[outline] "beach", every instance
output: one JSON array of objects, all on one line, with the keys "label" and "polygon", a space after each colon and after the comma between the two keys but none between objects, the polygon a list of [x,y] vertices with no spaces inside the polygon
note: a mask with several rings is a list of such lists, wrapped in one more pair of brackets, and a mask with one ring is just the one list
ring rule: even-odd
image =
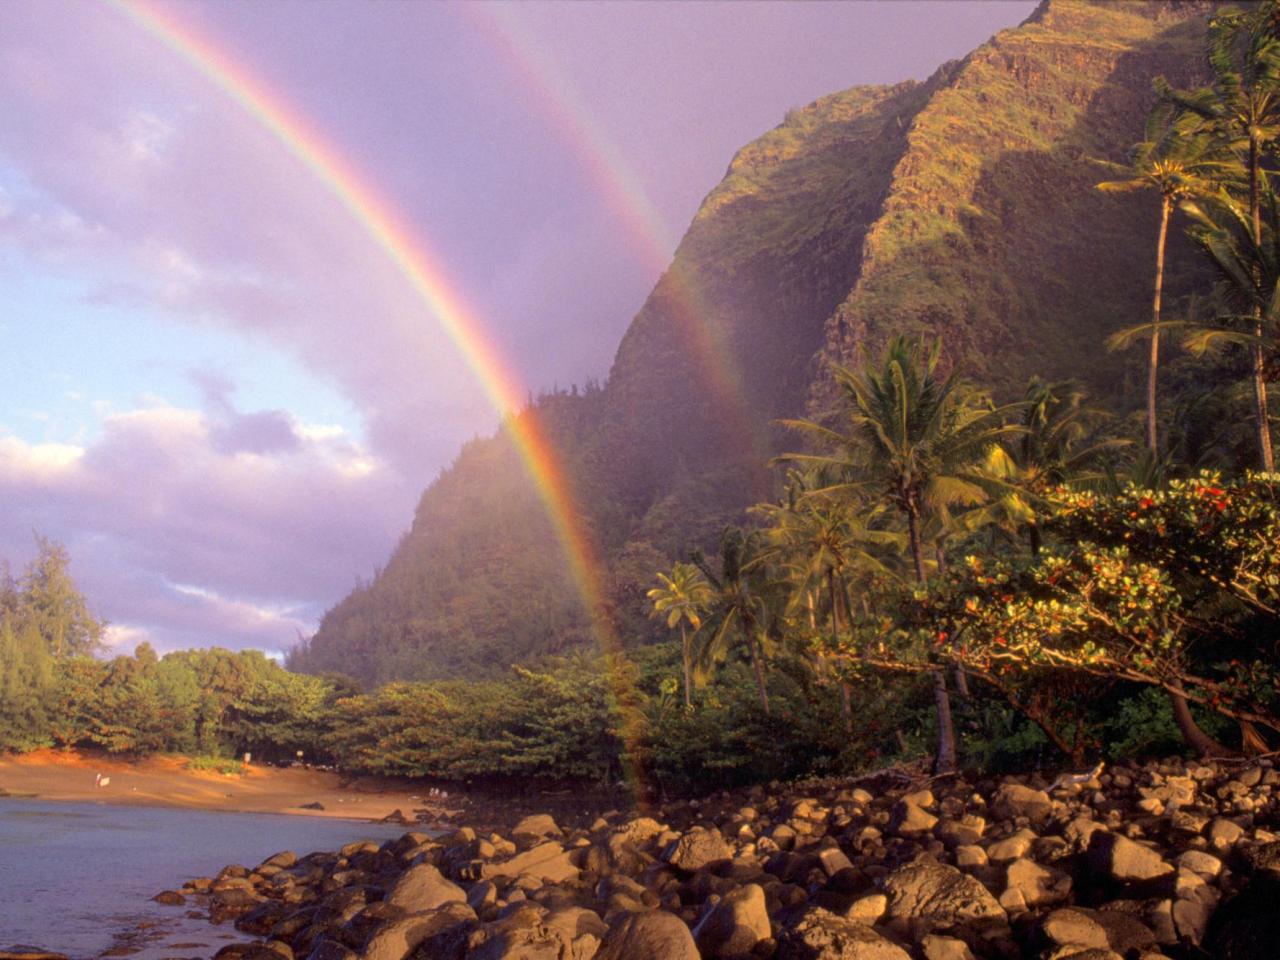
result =
[{"label": "beach", "polygon": [[[216,811],[375,820],[400,812],[411,821],[415,810],[430,809],[435,816],[447,813],[439,804],[429,804],[424,795],[429,788],[375,778],[348,779],[335,772],[299,767],[282,768],[248,765],[241,774],[227,775],[212,771],[186,769],[187,758],[166,755],[133,761],[68,751],[41,750],[26,755],[0,756],[0,789],[11,795],[51,801],[71,801],[197,809]],[[96,785],[98,775],[110,780],[105,786]]]}]

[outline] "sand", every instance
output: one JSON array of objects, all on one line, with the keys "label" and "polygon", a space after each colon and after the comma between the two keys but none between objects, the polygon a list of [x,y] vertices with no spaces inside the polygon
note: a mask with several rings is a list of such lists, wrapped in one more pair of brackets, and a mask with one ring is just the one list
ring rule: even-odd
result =
[{"label": "sand", "polygon": [[[351,782],[332,772],[302,768],[279,768],[249,765],[241,775],[230,776],[208,771],[187,770],[185,758],[167,756],[131,761],[63,751],[43,750],[21,756],[0,756],[0,788],[13,796],[34,796],[42,800],[94,802],[130,805],[147,805],[227,811],[378,820],[398,810],[413,820],[415,808],[445,813],[425,797],[427,788],[367,778]],[[111,778],[107,787],[95,786],[96,774]],[[319,802],[324,810],[303,809],[303,805]]]}]

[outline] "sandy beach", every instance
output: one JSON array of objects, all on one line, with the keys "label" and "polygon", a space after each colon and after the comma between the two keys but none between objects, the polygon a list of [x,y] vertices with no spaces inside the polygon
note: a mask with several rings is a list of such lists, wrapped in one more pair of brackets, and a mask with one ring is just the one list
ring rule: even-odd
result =
[{"label": "sandy beach", "polygon": [[[33,796],[46,800],[177,807],[224,811],[377,820],[399,810],[411,820],[416,809],[432,808],[433,814],[446,812],[424,798],[427,787],[417,788],[406,784],[367,778],[349,781],[335,773],[302,768],[247,767],[242,774],[230,776],[214,772],[185,769],[186,758],[165,756],[133,761],[63,751],[43,750],[20,756],[0,756],[0,789],[14,796]],[[94,784],[98,774],[111,781],[105,787]],[[304,805],[319,803],[324,809],[304,809]]]}]

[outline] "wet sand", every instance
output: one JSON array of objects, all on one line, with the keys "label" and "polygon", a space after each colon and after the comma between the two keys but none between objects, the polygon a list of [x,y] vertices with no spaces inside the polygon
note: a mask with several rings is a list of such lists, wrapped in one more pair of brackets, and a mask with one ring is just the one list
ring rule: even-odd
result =
[{"label": "wet sand", "polygon": [[[370,778],[350,781],[333,772],[301,768],[279,768],[249,765],[240,776],[185,769],[186,758],[165,756],[132,761],[53,750],[43,750],[20,756],[0,756],[0,789],[14,796],[33,796],[43,800],[94,802],[129,805],[162,806],[232,812],[263,813],[378,820],[399,810],[412,821],[415,810],[430,809],[433,815],[448,813],[424,797],[428,788]],[[111,778],[106,787],[95,786],[97,774]],[[303,809],[303,805],[320,803],[324,809]]]}]

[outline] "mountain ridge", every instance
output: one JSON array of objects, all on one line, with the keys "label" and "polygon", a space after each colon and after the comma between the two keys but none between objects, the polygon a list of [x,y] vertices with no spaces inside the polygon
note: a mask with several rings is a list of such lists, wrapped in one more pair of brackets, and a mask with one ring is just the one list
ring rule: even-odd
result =
[{"label": "mountain ridge", "polygon": [[[766,457],[795,442],[773,423],[780,417],[822,413],[831,401],[830,365],[850,363],[897,331],[941,336],[950,359],[997,393],[1012,394],[1031,373],[1079,376],[1120,404],[1132,403],[1133,356],[1103,353],[1102,338],[1146,309],[1156,205],[1094,191],[1103,160],[1120,161],[1140,132],[1157,74],[1182,87],[1197,82],[1207,3],[1150,4],[1046,0],[1027,20],[921,81],[853,88],[820,98],[740,149],[696,213],[672,260],[625,333],[604,387],[542,396],[530,411],[550,434],[610,569],[600,572],[620,635],[632,643],[661,635],[646,615],[644,592],[659,570],[773,492]],[[590,642],[588,624],[543,510],[507,435],[472,442],[422,495],[413,524],[383,569],[327,613],[316,636],[289,658],[297,670],[342,670],[368,682],[478,675]],[[1191,284],[1190,257],[1174,243],[1167,272],[1171,298]]]}]

